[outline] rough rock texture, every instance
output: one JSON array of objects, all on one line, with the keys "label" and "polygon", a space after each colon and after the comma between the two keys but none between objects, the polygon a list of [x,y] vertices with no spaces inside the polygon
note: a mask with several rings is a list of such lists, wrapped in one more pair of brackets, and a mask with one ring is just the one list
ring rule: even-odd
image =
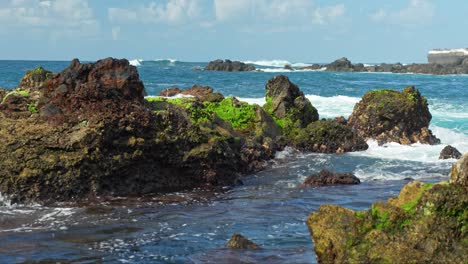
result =
[{"label": "rough rock texture", "polygon": [[185,90],[181,90],[177,87],[164,90],[157,95],[159,96],[170,97],[178,95],[185,95],[192,96],[196,98],[197,98],[203,102],[217,102],[221,101],[225,98],[222,94],[213,92],[213,88],[206,86],[193,85],[192,87]]},{"label": "rough rock texture", "polygon": [[310,123],[318,120],[318,112],[312,105],[308,99],[304,96],[303,92],[284,75],[280,75],[268,80],[266,87],[266,104],[264,105],[264,109],[273,116],[280,127],[284,130],[285,134],[291,134],[295,128],[304,128]]},{"label": "rough rock texture", "polygon": [[42,67],[38,67],[35,69],[27,71],[25,75],[21,80],[19,86],[20,88],[27,89],[35,89],[41,87],[45,81],[51,78],[53,74],[51,71],[46,70]]},{"label": "rough rock texture", "polygon": [[256,250],[261,248],[256,244],[238,233],[235,233],[226,244],[226,247],[233,249],[243,249]]},{"label": "rough rock texture", "polygon": [[205,117],[204,122],[197,122],[197,108],[190,109],[163,102],[158,105],[144,100],[144,88],[135,67],[130,65],[127,60],[118,60],[109,58],[89,64],[83,64],[74,59],[68,68],[52,77],[34,91],[15,88],[0,104],[0,192],[10,197],[12,202],[35,201],[41,202],[78,200],[93,196],[122,195],[141,195],[179,190],[207,185],[234,185],[239,176],[264,167],[264,162],[274,156],[275,144],[267,139],[260,142],[250,140],[237,133],[230,122],[224,121],[215,113]]},{"label": "rough rock texture", "polygon": [[204,69],[204,70],[213,71],[228,71],[232,72],[247,71],[255,71],[256,69],[254,66],[246,64],[242,62],[236,61],[226,60],[222,60],[218,59],[210,62],[209,63]]},{"label": "rough rock texture", "polygon": [[459,159],[462,155],[457,149],[449,145],[443,148],[440,154],[439,159],[450,159],[454,158],[455,159]]},{"label": "rough rock texture", "polygon": [[[432,74],[438,75],[455,74],[468,74],[468,58],[458,60],[451,64],[439,64],[435,63],[423,64],[412,64],[390,63],[384,63],[376,65],[372,65],[366,66],[361,63],[354,64],[346,58],[344,57],[329,64],[320,65],[316,64],[309,66],[296,68],[300,70],[314,70],[325,69],[326,71],[343,72],[381,72],[404,73],[409,73]],[[295,71],[295,68],[290,69]]]},{"label": "rough rock texture", "polygon": [[[468,200],[467,189],[459,184],[466,184],[467,178],[466,167],[460,166],[461,171],[457,172],[457,179],[452,183],[426,184],[414,181],[407,184],[396,198],[391,198],[386,202],[377,202],[372,205],[370,210],[357,212],[334,205],[324,205],[308,217],[307,223],[315,246],[315,250],[319,263],[465,263],[467,258],[468,222]],[[466,164],[466,159],[461,163]]]},{"label": "rough rock texture", "polygon": [[158,96],[168,97],[172,97],[177,95],[181,93],[183,91],[177,87],[173,87],[165,89],[158,94]]},{"label": "rough rock texture", "polygon": [[450,175],[451,179],[451,183],[454,184],[462,186],[466,188],[468,188],[468,153],[465,153],[452,167],[452,169]]},{"label": "rough rock texture", "polygon": [[299,130],[292,140],[294,146],[301,150],[323,153],[340,153],[366,150],[368,146],[364,138],[360,136],[349,127],[332,120],[321,120],[319,121],[313,122],[303,129]]},{"label": "rough rock texture", "polygon": [[332,185],[340,185],[359,184],[360,180],[356,176],[351,173],[333,173],[327,170],[323,169],[318,173],[312,175],[306,178],[301,187],[316,187]]},{"label": "rough rock texture", "polygon": [[428,128],[430,121],[432,117],[429,111],[426,98],[422,96],[416,88],[409,86],[401,92],[393,90],[376,90],[366,93],[360,102],[355,105],[353,112],[349,118],[348,124],[363,137],[376,139],[380,145],[389,142],[396,142],[402,144],[410,144],[418,142],[429,144],[437,144],[441,141],[436,138]]},{"label": "rough rock texture", "polygon": [[354,71],[354,69],[352,63],[345,57],[343,57],[331,63],[326,65],[327,71]]}]

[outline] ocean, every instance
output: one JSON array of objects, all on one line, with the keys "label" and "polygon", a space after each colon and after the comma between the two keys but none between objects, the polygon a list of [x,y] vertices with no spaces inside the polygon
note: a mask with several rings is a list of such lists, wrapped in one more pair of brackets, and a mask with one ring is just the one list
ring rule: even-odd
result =
[{"label": "ocean", "polygon": [[[226,96],[235,96],[241,100],[262,105],[265,101],[265,82],[279,73],[286,75],[298,86],[317,109],[321,118],[351,115],[354,106],[367,91],[383,88],[402,89],[408,85],[415,85],[428,100],[432,119],[430,128],[443,143],[434,146],[415,144],[407,146],[391,143],[380,146],[369,140],[369,150],[344,154],[325,154],[301,153],[288,148],[277,154],[269,169],[243,178],[244,185],[216,193],[200,190],[174,193],[151,198],[117,198],[111,201],[74,205],[64,203],[51,207],[36,205],[12,205],[0,194],[0,263],[39,261],[90,263],[98,261],[111,263],[316,263],[312,242],[304,219],[322,204],[336,204],[356,210],[367,210],[372,202],[397,195],[409,178],[427,182],[446,180],[454,160],[437,160],[440,152],[448,143],[463,153],[468,151],[468,75],[447,75],[443,76],[412,74],[329,72],[321,71],[290,71],[280,68],[287,63],[300,67],[311,63],[290,63],[286,61],[250,61],[264,72],[210,72],[198,70],[208,63],[185,62],[169,59],[165,60],[131,60],[132,64],[136,66],[149,96],[156,95],[167,87],[189,88],[194,84],[207,85]],[[69,62],[59,61],[0,61],[0,88],[14,88],[27,70],[39,66],[57,72],[68,66]],[[299,187],[305,177],[324,168],[337,172],[352,172],[363,181],[360,185],[303,189]],[[224,245],[235,232],[241,233],[261,246],[261,250],[246,252],[226,249]]]}]

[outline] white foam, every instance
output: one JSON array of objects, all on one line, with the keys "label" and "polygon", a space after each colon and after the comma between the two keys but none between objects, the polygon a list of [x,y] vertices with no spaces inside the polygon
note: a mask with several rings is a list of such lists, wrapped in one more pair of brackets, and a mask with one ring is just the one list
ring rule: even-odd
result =
[{"label": "white foam", "polygon": [[193,95],[177,94],[176,95],[167,97],[163,96],[145,96],[145,98],[165,98],[169,99],[186,98],[191,98],[195,97]]},{"label": "white foam", "polygon": [[441,140],[441,144],[435,145],[422,144],[418,143],[407,145],[402,145],[393,142],[378,146],[377,142],[373,140],[368,141],[369,148],[366,151],[350,153],[350,155],[364,156],[369,157],[383,159],[407,161],[412,161],[428,163],[443,163],[452,162],[455,160],[439,160],[439,155],[442,149],[447,145],[451,145],[463,153],[468,152],[468,135],[462,134],[449,129],[435,126],[430,126],[430,128],[436,137],[437,137]]},{"label": "white foam", "polygon": [[167,61],[171,63],[174,63],[178,61],[177,59],[169,58],[165,59],[155,59],[154,61],[158,62],[159,61]]},{"label": "white foam", "polygon": [[259,72],[271,72],[275,73],[286,72],[319,72],[324,71],[327,69],[326,67],[322,67],[322,68],[314,70],[315,69],[296,69],[292,70],[281,68],[274,68],[258,69]]},{"label": "white foam", "polygon": [[[330,97],[326,97],[315,95],[311,95],[309,94],[305,96],[310,100],[313,105],[318,111],[321,118],[333,118],[339,116],[343,116],[347,118],[352,112],[355,104],[361,99],[358,97],[352,97],[341,95],[334,96]],[[241,101],[246,102],[250,104],[257,104],[263,106],[266,102],[265,97],[261,98],[237,98]]]},{"label": "white foam", "polygon": [[306,97],[318,111],[320,118],[333,118],[339,116],[344,116],[346,119],[352,112],[355,104],[359,102],[361,98],[357,97],[352,97],[341,95],[334,96],[330,97],[326,97],[315,95],[306,94]]},{"label": "white foam", "polygon": [[136,66],[137,67],[142,65],[140,64],[144,61],[141,59],[133,59],[135,60],[131,60],[129,61],[130,65]]},{"label": "white foam", "polygon": [[11,206],[11,201],[5,197],[3,196],[2,195],[0,191],[0,206],[12,207]]},{"label": "white foam", "polygon": [[313,64],[299,62],[295,63],[292,63],[286,60],[259,60],[257,61],[243,61],[244,63],[249,64],[253,64],[261,66],[270,67],[284,67],[285,65],[289,65],[293,67],[297,67],[297,68],[310,66]]}]

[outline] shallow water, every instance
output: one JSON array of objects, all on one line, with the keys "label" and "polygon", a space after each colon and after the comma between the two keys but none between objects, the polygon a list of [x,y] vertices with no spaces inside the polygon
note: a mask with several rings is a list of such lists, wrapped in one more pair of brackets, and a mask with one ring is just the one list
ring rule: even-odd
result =
[{"label": "shallow water", "polygon": [[[10,205],[0,197],[0,262],[7,263],[37,260],[72,260],[82,263],[106,262],[143,263],[315,263],[313,248],[305,222],[307,215],[325,203],[337,204],[356,210],[366,210],[372,202],[397,195],[408,177],[431,182],[446,180],[453,160],[439,161],[437,156],[445,144],[451,144],[463,152],[468,152],[468,76],[449,76],[313,72],[284,72],[301,88],[324,118],[350,114],[354,105],[367,90],[384,87],[400,89],[407,85],[416,85],[428,99],[433,117],[431,128],[444,144],[433,146],[414,144],[407,147],[392,143],[380,146],[371,141],[368,151],[340,155],[302,154],[289,149],[279,153],[268,170],[243,178],[244,185],[218,193],[198,190],[139,199],[116,199],[109,201],[95,201],[79,206],[60,204],[55,207],[32,205]],[[162,61],[143,61],[138,68],[149,94],[154,95],[163,89],[175,85],[185,89],[195,83],[210,86],[226,95],[234,95],[252,103],[263,103],[265,82],[277,73],[232,73],[193,71],[194,68],[205,64]],[[299,187],[305,177],[324,168],[339,172],[354,172],[363,182],[359,185],[303,189]],[[39,65],[57,71],[67,66],[69,62],[42,62],[0,61],[0,86],[11,88],[17,85],[24,71]],[[240,232],[262,247],[260,251],[238,251],[224,248],[224,243],[236,232]]]}]

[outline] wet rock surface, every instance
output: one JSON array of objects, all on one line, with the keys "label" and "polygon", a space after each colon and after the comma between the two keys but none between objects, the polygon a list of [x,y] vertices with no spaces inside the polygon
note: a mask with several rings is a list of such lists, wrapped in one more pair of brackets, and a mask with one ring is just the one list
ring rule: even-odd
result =
[{"label": "wet rock surface", "polygon": [[333,173],[327,170],[321,170],[320,172],[310,176],[305,179],[301,187],[317,187],[333,185],[340,185],[359,184],[360,180],[356,176],[351,173]]},{"label": "wet rock surface", "polygon": [[435,184],[413,181],[407,184],[401,191],[398,197],[391,198],[386,202],[375,202],[368,211],[355,211],[333,205],[322,205],[317,212],[312,213],[307,219],[307,224],[309,228],[319,263],[464,263],[467,256],[466,252],[467,228],[468,219],[466,209],[468,205],[467,182],[467,154],[455,164],[452,170],[452,183],[443,182]]},{"label": "wet rock surface", "polygon": [[361,136],[367,139],[376,139],[380,145],[389,142],[396,142],[402,144],[410,144],[418,142],[426,144],[437,144],[441,141],[436,138],[428,128],[431,118],[426,98],[422,96],[418,90],[412,86],[408,86],[401,92],[393,90],[376,90],[366,93],[360,102],[355,105],[353,112],[349,118],[348,125],[354,129]]},{"label": "wet rock surface", "polygon": [[260,246],[259,246],[250,240],[238,233],[235,233],[226,244],[226,247],[233,249],[242,249],[255,250],[260,249]]},{"label": "wet rock surface", "polygon": [[256,69],[254,66],[250,65],[244,63],[239,61],[223,60],[218,59],[210,62],[209,63],[204,69],[204,70],[211,71],[227,71],[231,72],[248,71],[255,71]]},{"label": "wet rock surface", "polygon": [[447,145],[441,152],[439,156],[439,159],[449,159],[453,158],[455,159],[459,159],[462,155],[457,149],[449,145]]}]

